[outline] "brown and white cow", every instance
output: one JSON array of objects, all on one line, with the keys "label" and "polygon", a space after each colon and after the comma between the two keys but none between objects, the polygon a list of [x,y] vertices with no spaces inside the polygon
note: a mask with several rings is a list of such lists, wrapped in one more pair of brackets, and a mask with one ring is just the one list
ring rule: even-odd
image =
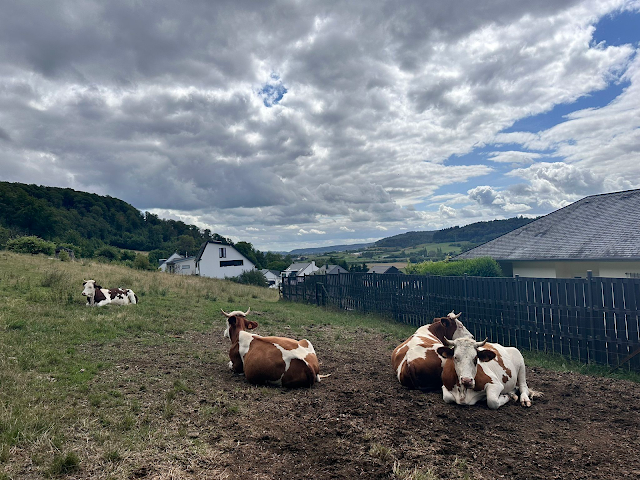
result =
[{"label": "brown and white cow", "polygon": [[452,312],[445,317],[435,318],[431,324],[420,327],[411,337],[394,349],[392,356],[392,365],[401,384],[409,388],[425,390],[433,390],[442,387],[442,370],[445,360],[437,354],[437,349],[443,345],[445,337],[452,338],[472,337],[471,333],[466,329],[459,319],[461,313],[456,315]]},{"label": "brown and white cow", "polygon": [[442,389],[444,402],[468,405],[472,405],[486,398],[487,404],[490,409],[497,409],[512,399],[517,400],[516,387],[519,391],[521,406],[531,407],[531,400],[529,395],[534,396],[527,386],[525,366],[522,355],[516,347],[505,347],[497,343],[478,342],[470,338],[460,338],[452,341],[445,340],[446,346],[438,347],[438,354],[446,359],[442,375],[443,385]]},{"label": "brown and white cow", "polygon": [[247,320],[250,309],[246,312],[236,311],[228,313],[221,311],[227,318],[227,327],[223,335],[231,340],[229,368],[239,374],[244,373],[245,377],[250,383],[261,384],[269,384],[287,387],[311,387],[315,382],[320,381],[319,364],[313,346],[309,341],[304,339],[299,341],[282,337],[264,337],[246,331],[254,329],[258,326],[257,322]]},{"label": "brown and white cow", "polygon": [[96,280],[87,280],[83,282],[84,289],[83,289],[82,295],[87,297],[87,306],[102,306],[110,304],[121,305],[136,304],[138,303],[138,299],[136,295],[132,290],[119,288],[106,289],[96,284]]}]

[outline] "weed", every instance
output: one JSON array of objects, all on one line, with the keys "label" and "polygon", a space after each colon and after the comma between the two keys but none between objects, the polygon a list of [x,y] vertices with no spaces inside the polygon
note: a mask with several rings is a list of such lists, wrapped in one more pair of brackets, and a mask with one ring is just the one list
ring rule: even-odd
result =
[{"label": "weed", "polygon": [[435,474],[431,468],[427,469],[426,471],[420,470],[416,467],[412,469],[405,469],[401,468],[399,460],[394,462],[392,469],[393,478],[400,480],[438,480],[438,478]]},{"label": "weed", "polygon": [[69,452],[65,455],[56,455],[53,460],[52,464],[48,471],[49,476],[53,476],[66,475],[75,471],[79,468],[80,460],[78,456],[73,452]]},{"label": "weed", "polygon": [[104,455],[104,460],[110,462],[118,462],[122,460],[122,456],[120,454],[117,450],[113,450],[106,452]]},{"label": "weed", "polygon": [[375,443],[370,446],[369,455],[378,459],[384,462],[390,461],[393,457],[391,449],[379,443]]}]

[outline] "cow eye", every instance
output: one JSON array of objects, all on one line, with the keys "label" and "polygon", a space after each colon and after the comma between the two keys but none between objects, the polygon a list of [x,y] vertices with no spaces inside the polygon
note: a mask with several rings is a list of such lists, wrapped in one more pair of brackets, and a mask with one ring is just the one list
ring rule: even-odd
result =
[{"label": "cow eye", "polygon": [[478,361],[478,357],[475,357],[474,360],[474,364],[477,364]]}]

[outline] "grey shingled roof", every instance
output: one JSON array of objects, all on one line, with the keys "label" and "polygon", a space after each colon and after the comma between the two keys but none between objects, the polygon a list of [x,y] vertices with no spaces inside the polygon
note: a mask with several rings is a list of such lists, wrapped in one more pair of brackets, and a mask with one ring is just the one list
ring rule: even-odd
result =
[{"label": "grey shingled roof", "polygon": [[489,256],[497,260],[640,260],[640,189],[586,197],[576,202],[549,214],[513,231],[455,257],[461,259]]},{"label": "grey shingled roof", "polygon": [[387,265],[377,265],[370,267],[367,273],[385,274],[386,273],[400,273],[400,270],[396,268],[398,267]]}]

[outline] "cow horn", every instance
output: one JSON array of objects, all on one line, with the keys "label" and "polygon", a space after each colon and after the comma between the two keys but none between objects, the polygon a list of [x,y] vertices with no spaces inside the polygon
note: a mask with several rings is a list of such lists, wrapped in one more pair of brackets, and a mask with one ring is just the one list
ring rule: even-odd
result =
[{"label": "cow horn", "polygon": [[224,315],[228,318],[230,317],[230,314],[226,313],[225,311],[221,309],[221,311],[223,314]]},{"label": "cow horn", "polygon": [[462,312],[459,313],[452,318],[457,319],[461,316]]},{"label": "cow horn", "polygon": [[484,346],[487,342],[488,341],[488,337],[486,337],[484,341],[480,342],[476,342],[475,344],[476,348]]},{"label": "cow horn", "polygon": [[245,318],[250,312],[250,306],[249,308],[244,314]]},{"label": "cow horn", "polygon": [[445,336],[444,339],[444,345],[452,347],[454,346],[454,343],[446,338]]}]

